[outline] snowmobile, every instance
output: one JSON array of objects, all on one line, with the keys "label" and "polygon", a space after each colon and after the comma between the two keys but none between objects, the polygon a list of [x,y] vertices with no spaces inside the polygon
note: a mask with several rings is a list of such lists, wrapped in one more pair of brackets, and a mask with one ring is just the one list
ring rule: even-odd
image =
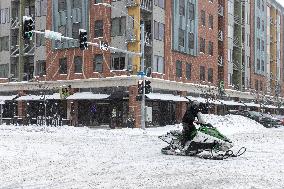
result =
[{"label": "snowmobile", "polygon": [[236,157],[242,155],[246,151],[246,147],[242,147],[236,154],[230,149],[234,146],[231,140],[222,134],[214,127],[210,124],[196,124],[196,130],[192,134],[192,140],[187,141],[183,147],[181,144],[182,135],[182,131],[178,130],[173,130],[164,135],[158,137],[170,145],[161,149],[162,154],[172,155],[195,156],[206,159],[210,159],[221,160],[226,159],[230,157]]}]

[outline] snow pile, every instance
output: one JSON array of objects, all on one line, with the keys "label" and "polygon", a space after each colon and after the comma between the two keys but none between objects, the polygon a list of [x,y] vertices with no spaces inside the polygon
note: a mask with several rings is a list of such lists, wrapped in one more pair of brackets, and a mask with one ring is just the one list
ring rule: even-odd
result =
[{"label": "snow pile", "polygon": [[203,115],[206,122],[210,123],[215,127],[222,133],[226,135],[229,135],[241,133],[246,133],[257,132],[262,131],[266,129],[263,125],[251,119],[238,115],[230,115],[221,116],[209,114],[204,114],[206,115]]}]

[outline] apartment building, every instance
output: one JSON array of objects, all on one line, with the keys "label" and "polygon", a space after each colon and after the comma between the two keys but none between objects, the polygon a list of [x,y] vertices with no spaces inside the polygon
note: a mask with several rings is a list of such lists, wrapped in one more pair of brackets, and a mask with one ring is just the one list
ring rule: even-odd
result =
[{"label": "apartment building", "polygon": [[[21,9],[19,0],[6,0],[0,2],[1,12],[0,36],[1,42],[0,54],[1,58],[0,65],[0,76],[1,80],[16,81],[27,81],[31,80],[36,76],[41,74],[45,74],[45,61],[46,57],[45,50],[45,39],[43,35],[35,35],[31,40],[23,41],[23,45],[20,45],[20,40],[21,32],[20,25],[22,20],[20,15]],[[22,8],[23,15],[31,16],[35,21],[35,29],[41,31],[46,29],[47,0],[27,0],[22,2],[25,4]]]}]

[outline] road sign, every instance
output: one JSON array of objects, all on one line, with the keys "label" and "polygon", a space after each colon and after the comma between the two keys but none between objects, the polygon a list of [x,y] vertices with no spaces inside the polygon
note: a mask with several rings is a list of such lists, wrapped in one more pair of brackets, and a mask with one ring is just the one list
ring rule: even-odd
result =
[{"label": "road sign", "polygon": [[108,51],[109,47],[108,43],[103,41],[100,41],[100,49],[104,51]]}]

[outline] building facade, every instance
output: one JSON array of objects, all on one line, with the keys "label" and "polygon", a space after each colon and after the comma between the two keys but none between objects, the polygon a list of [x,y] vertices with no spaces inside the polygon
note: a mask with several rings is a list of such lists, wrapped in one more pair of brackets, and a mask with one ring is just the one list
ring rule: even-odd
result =
[{"label": "building facade", "polygon": [[[146,79],[152,82],[152,93],[146,95],[146,112],[149,125],[162,125],[175,123],[180,121],[186,107],[186,96],[200,96],[206,98],[249,101],[253,100],[257,103],[264,99],[265,95],[270,96],[265,101],[280,107],[284,75],[283,40],[283,8],[275,0],[249,0],[245,1],[221,0],[133,0],[115,1],[107,0],[103,1],[93,0],[5,0],[0,2],[1,17],[0,32],[0,77],[2,82],[0,91],[3,95],[12,94],[17,94],[21,96],[36,95],[44,95],[43,101],[47,100],[51,103],[48,114],[54,114],[53,110],[58,106],[62,110],[60,115],[66,119],[86,125],[109,124],[122,127],[127,121],[127,117],[131,116],[135,118],[137,128],[140,124],[141,112],[137,83],[142,79],[137,74],[141,69],[141,57],[126,52],[132,52],[141,53],[141,23],[144,23],[145,47],[144,56]],[[21,18],[24,14],[34,17],[36,31],[52,30],[75,40],[58,41],[47,39],[41,34],[36,34],[31,40],[23,41],[21,37]],[[88,33],[88,41],[93,43],[85,51],[80,50],[78,41],[79,29],[85,29]],[[19,98],[17,110],[19,116],[26,117],[32,104]],[[68,85],[72,97],[47,99],[44,97],[66,89]],[[103,42],[121,51],[112,50],[104,51],[97,47]],[[32,107],[42,107],[46,104],[39,99]],[[94,113],[89,111],[94,105],[98,111]],[[82,92],[86,97],[78,96]],[[29,81],[24,83],[19,81]]]}]

